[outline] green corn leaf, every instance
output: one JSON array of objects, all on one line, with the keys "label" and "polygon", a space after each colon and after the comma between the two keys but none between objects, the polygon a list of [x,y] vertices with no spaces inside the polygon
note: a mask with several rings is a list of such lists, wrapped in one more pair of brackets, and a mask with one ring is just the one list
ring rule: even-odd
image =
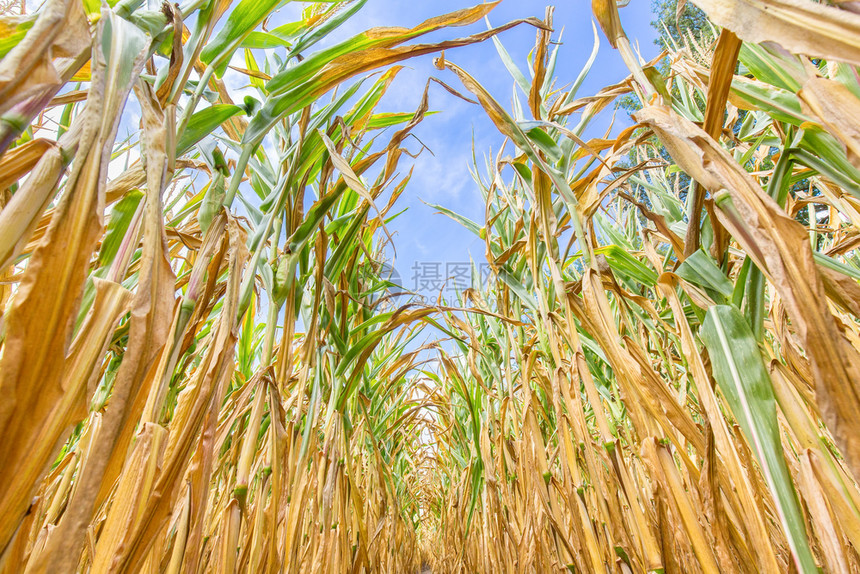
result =
[{"label": "green corn leaf", "polygon": [[784,457],[772,385],[755,338],[743,315],[734,306],[718,305],[708,310],[700,335],[707,348],[713,366],[714,376],[758,460],[772,495],[796,563],[801,572],[812,573],[817,571],[806,535],[804,520]]},{"label": "green corn leaf", "polygon": [[530,293],[523,283],[519,281],[511,274],[504,269],[499,269],[499,277],[519,298],[532,312],[537,313],[537,306],[534,295]]},{"label": "green corn leaf", "polygon": [[738,59],[746,68],[751,73],[759,80],[788,91],[797,93],[802,86],[796,78],[803,77],[803,69],[798,60],[780,57],[768,52],[763,46],[748,42],[744,42],[739,53]]},{"label": "green corn leaf", "polygon": [[825,254],[818,252],[813,252],[813,256],[816,263],[853,278],[854,279],[860,281],[860,271],[833,258]]},{"label": "green corn leaf", "polygon": [[656,285],[658,277],[655,271],[628,253],[628,252],[616,245],[609,245],[595,249],[595,254],[603,254],[612,269],[623,277],[628,278],[643,284],[651,286]]},{"label": "green corn leaf", "polygon": [[732,297],[735,287],[709,255],[700,249],[687,257],[677,270],[677,274],[691,283],[703,287],[719,294],[728,299]]},{"label": "green corn leaf", "polygon": [[132,190],[123,197],[112,209],[98,256],[98,263],[100,267],[109,266],[113,261],[133,219],[137,211],[144,194],[137,190]]},{"label": "green corn leaf", "polygon": [[[403,113],[385,113],[375,114],[369,118],[365,127],[369,130],[382,129],[389,127],[406,123],[413,120],[416,114],[408,112]],[[425,112],[425,117],[427,117],[438,114],[438,111]]]},{"label": "green corn leaf", "polygon": [[177,141],[176,151],[177,157],[187,152],[197,143],[210,134],[222,124],[244,110],[239,106],[228,104],[216,104],[192,114],[186,128]]},{"label": "green corn leaf", "polygon": [[291,42],[281,36],[271,32],[253,31],[245,37],[239,46],[240,48],[255,49],[269,49],[281,47],[291,47]]},{"label": "green corn leaf", "polygon": [[520,122],[521,127],[523,127],[528,138],[542,151],[547,155],[548,159],[554,163],[561,161],[563,154],[562,150],[553,138],[548,135],[543,129],[536,127],[528,129],[523,125],[526,122]]},{"label": "green corn leaf", "polygon": [[476,223],[470,219],[442,206],[434,204],[427,204],[446,216],[447,216],[461,225],[477,236],[480,236],[480,231],[481,227]]}]

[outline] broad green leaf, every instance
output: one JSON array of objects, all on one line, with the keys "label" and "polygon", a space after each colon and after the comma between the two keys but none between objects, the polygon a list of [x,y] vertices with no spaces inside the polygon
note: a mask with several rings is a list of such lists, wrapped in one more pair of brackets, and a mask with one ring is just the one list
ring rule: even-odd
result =
[{"label": "broad green leaf", "polygon": [[114,259],[121,244],[128,230],[130,224],[140,204],[144,194],[138,190],[131,190],[112,208],[98,257],[98,263],[101,268],[110,265]]},{"label": "broad green leaf", "polygon": [[244,110],[239,106],[228,104],[215,104],[193,114],[189,120],[185,130],[180,136],[177,142],[176,151],[177,157],[187,152],[196,144],[215,130],[222,124]]},{"label": "broad green leaf", "polygon": [[799,146],[801,150],[795,152],[794,157],[801,163],[817,171],[843,187],[856,198],[860,198],[860,171],[849,162],[842,144],[831,135],[815,125],[805,125]]},{"label": "broad green leaf", "polygon": [[738,59],[755,78],[761,81],[790,92],[798,92],[803,85],[796,79],[805,75],[802,65],[796,58],[778,56],[770,52],[763,46],[748,42],[743,42]]},{"label": "broad green leaf", "polygon": [[745,100],[759,109],[765,111],[775,119],[797,125],[807,122],[811,122],[812,118],[803,113],[799,99],[795,93],[762,82],[736,77],[732,84],[732,90]]},{"label": "broad green leaf", "polygon": [[[406,123],[414,119],[415,113],[406,112],[404,113],[385,113],[375,114],[370,117],[365,127],[369,130],[382,129],[389,127]],[[437,111],[430,111],[425,113],[425,118],[440,113]]]},{"label": "broad green leaf", "polygon": [[446,216],[447,216],[461,225],[477,236],[480,236],[480,229],[482,228],[470,219],[442,206],[434,204],[427,204]]},{"label": "broad green leaf", "polygon": [[767,484],[774,498],[778,514],[799,570],[804,573],[817,572],[806,535],[804,519],[784,457],[772,385],[755,338],[743,315],[734,306],[718,305],[708,309],[700,335],[708,350],[716,379],[761,466]]},{"label": "broad green leaf", "polygon": [[631,255],[625,250],[615,245],[608,245],[595,249],[595,253],[604,255],[613,271],[619,274],[624,278],[629,278],[643,284],[651,286],[656,285],[658,277],[656,272]]},{"label": "broad green leaf", "polygon": [[528,291],[523,283],[517,280],[514,276],[504,269],[499,269],[499,277],[519,298],[533,313],[537,314],[537,304],[534,296]]},{"label": "broad green leaf", "polygon": [[732,298],[734,287],[731,282],[708,254],[700,249],[695,252],[685,259],[677,269],[677,274],[681,277],[694,284],[712,290],[727,299]]},{"label": "broad green leaf", "polygon": [[274,33],[269,32],[254,31],[247,35],[239,46],[240,48],[255,49],[269,49],[281,47],[290,47],[291,43],[284,38]]},{"label": "broad green leaf", "polygon": [[[563,154],[562,150],[553,138],[548,135],[543,129],[536,127],[529,129],[524,128],[527,136],[536,146],[548,156],[548,159],[554,163],[561,161]],[[520,122],[521,127],[524,122]]]}]

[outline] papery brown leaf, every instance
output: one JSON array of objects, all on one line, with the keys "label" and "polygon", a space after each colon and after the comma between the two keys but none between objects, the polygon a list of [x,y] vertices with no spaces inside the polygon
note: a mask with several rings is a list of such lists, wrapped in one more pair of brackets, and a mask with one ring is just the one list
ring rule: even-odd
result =
[{"label": "papery brown leaf", "polygon": [[48,147],[30,173],[26,181],[18,190],[0,213],[0,268],[4,269],[13,263],[16,257],[21,254],[40,220],[39,217],[53,199],[65,169],[61,149],[55,146]]},{"label": "papery brown leaf", "polygon": [[845,146],[848,159],[855,167],[860,168],[860,100],[842,83],[813,75],[804,85],[798,94],[802,103],[813,114],[818,117],[825,128]]},{"label": "papery brown leaf", "polygon": [[47,562],[37,565],[49,571],[66,571],[77,562],[77,550],[80,546],[105,477],[105,473],[127,413],[128,402],[132,402],[154,358],[166,341],[173,311],[174,275],[165,256],[165,242],[162,214],[162,196],[167,180],[167,158],[165,154],[166,124],[148,85],[144,85],[138,91],[144,118],[144,132],[147,142],[147,193],[144,211],[144,236],[140,276],[132,305],[128,348],[118,371],[109,403],[97,435],[100,448],[98,454],[90,457],[86,461],[68,512],[73,519],[64,520],[56,531],[46,552]]},{"label": "papery brown leaf", "polygon": [[766,42],[775,42],[792,52],[860,65],[860,15],[820,3],[806,0],[691,0],[706,13],[711,21],[719,26],[730,30],[744,41],[757,43]]},{"label": "papery brown leaf", "polygon": [[[108,161],[119,120],[119,112],[131,86],[113,86],[110,92],[104,91],[105,73],[102,59],[90,92],[90,99],[83,115],[80,142],[72,171],[65,185],[65,191],[43,240],[31,257],[7,318],[7,334],[3,356],[0,362],[0,390],[5,398],[0,408],[0,426],[3,430],[3,439],[0,443],[0,459],[14,460],[8,451],[17,445],[29,444],[29,436],[39,430],[39,422],[62,396],[61,382],[62,368],[92,254],[102,230]],[[23,469],[38,463],[21,461],[0,467],[0,478],[7,487],[0,496],[0,512],[5,518],[0,524],[0,547],[4,547],[27,506],[38,470]],[[141,68],[144,60],[139,57],[136,65]],[[50,189],[57,181],[48,181]],[[112,120],[103,121],[104,113]],[[100,48],[93,53],[101,55]]]},{"label": "papery brown leaf", "polygon": [[691,545],[701,568],[703,572],[716,574],[721,571],[712,550],[713,544],[697,520],[697,512],[683,486],[676,466],[666,447],[659,444],[656,438],[648,438],[643,441],[641,448],[641,455],[653,471],[655,480],[667,494],[667,498],[674,514],[680,522]]},{"label": "papery brown leaf", "polygon": [[613,48],[617,48],[617,42],[619,38],[625,36],[621,23],[616,0],[592,0],[592,11],[598,21],[600,26]]},{"label": "papery brown leaf", "polygon": [[15,148],[3,156],[0,160],[0,191],[7,188],[29,173],[42,157],[52,149],[57,147],[55,143],[47,139],[39,138],[27,142]]},{"label": "papery brown leaf", "polygon": [[232,217],[227,224],[229,243],[228,285],[218,325],[208,346],[207,352],[197,372],[197,377],[180,395],[171,425],[175,430],[169,434],[162,469],[135,530],[127,534],[126,544],[119,548],[111,563],[113,571],[123,571],[130,564],[137,564],[144,558],[154,538],[169,517],[175,501],[180,494],[181,477],[189,464],[191,449],[199,433],[212,400],[219,405],[225,394],[232,374],[233,358],[239,318],[237,314],[239,288],[241,273],[248,255],[245,245],[246,237]]}]

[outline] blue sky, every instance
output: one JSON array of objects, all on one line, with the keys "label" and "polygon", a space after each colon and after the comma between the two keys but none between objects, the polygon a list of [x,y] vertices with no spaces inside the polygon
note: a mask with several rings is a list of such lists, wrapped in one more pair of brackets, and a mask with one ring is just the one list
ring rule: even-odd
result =
[{"label": "blue sky", "polygon": [[[440,86],[430,86],[430,108],[442,112],[425,119],[414,132],[434,153],[425,152],[415,161],[412,181],[399,201],[399,208],[408,210],[388,226],[396,241],[395,267],[405,288],[413,288],[414,262],[439,263],[443,273],[446,265],[473,260],[484,262],[484,243],[468,231],[424,203],[440,204],[483,224],[484,202],[469,172],[473,134],[479,165],[490,150],[497,151],[503,139],[479,106],[467,103],[447,93]],[[554,14],[555,40],[563,32],[556,73],[559,87],[571,84],[588,58],[593,46],[592,18],[589,1],[567,1],[559,3]],[[430,17],[474,5],[474,0],[371,0],[337,35],[342,38],[373,26],[412,26]],[[514,83],[498,55],[491,40],[481,44],[448,51],[445,58],[462,67],[486,87],[503,106],[510,108]],[[426,79],[434,75],[459,90],[463,88],[451,73],[434,69],[432,56],[409,60],[379,107],[385,111],[411,111],[417,108]],[[638,45],[644,58],[649,59],[657,54],[649,0],[633,0],[621,13],[622,20],[634,46]],[[591,95],[603,87],[623,79],[627,74],[622,60],[601,35],[601,43],[597,62],[577,95]],[[500,25],[514,19],[532,16],[543,18],[548,2],[541,0],[505,0],[489,15],[492,25]],[[526,61],[535,41],[535,28],[523,25],[500,35],[500,39],[521,69],[527,71]],[[469,27],[444,30],[426,40],[458,37],[484,30],[486,25],[482,22]],[[630,124],[626,112],[618,111],[616,130]],[[404,174],[410,166],[405,157],[400,163]],[[611,118],[611,109],[604,119],[604,127]],[[409,146],[416,151],[419,145],[413,141]]]}]

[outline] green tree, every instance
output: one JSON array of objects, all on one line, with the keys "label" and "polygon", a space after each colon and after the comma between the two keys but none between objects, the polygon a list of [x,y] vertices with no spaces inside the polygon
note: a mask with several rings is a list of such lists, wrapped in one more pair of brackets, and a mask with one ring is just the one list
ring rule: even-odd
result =
[{"label": "green tree", "polygon": [[[671,47],[669,40],[679,45],[686,43],[691,36],[700,46],[707,45],[712,39],[711,26],[704,12],[694,5],[688,3],[684,0],[652,0],[652,12],[655,18],[650,24],[658,33],[654,43],[663,50]],[[640,109],[641,105],[638,99],[632,94],[619,98],[617,106],[630,114]],[[659,68],[661,73],[665,73],[667,65],[665,61]]]},{"label": "green tree", "polygon": [[652,0],[652,12],[656,18],[650,24],[659,32],[655,42],[660,48],[668,48],[667,41],[667,32],[669,38],[680,44],[686,41],[690,35],[698,42],[710,40],[711,30],[706,14],[696,6],[688,3],[684,0]]}]

